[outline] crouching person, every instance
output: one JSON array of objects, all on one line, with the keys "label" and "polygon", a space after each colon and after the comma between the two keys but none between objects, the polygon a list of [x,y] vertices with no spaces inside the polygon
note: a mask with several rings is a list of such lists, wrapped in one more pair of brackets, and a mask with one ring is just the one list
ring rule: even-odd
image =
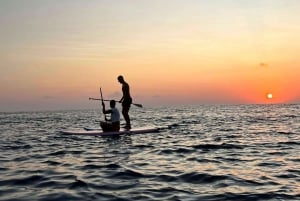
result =
[{"label": "crouching person", "polygon": [[107,110],[106,111],[104,102],[102,100],[103,112],[105,114],[111,114],[111,116],[110,120],[107,120],[105,116],[105,120],[106,120],[105,122],[101,121],[100,124],[101,127],[104,132],[117,131],[121,130],[120,129],[120,114],[117,108],[116,107],[116,102],[115,100],[111,100],[110,103],[110,109]]}]

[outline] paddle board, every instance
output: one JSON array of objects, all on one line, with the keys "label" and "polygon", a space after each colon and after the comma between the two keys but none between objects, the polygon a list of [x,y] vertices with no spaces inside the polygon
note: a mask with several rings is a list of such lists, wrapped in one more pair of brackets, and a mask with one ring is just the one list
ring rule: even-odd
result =
[{"label": "paddle board", "polygon": [[129,130],[124,129],[120,129],[120,131],[104,132],[100,129],[92,128],[76,129],[68,130],[61,131],[62,134],[69,135],[89,135],[108,136],[116,135],[133,134],[139,134],[150,133],[154,133],[159,131],[159,129],[154,127],[141,127],[137,128],[133,128]]}]

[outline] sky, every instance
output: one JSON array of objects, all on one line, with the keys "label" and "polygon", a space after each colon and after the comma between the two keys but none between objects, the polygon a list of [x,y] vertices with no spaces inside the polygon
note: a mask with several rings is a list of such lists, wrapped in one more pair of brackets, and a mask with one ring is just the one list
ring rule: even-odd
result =
[{"label": "sky", "polygon": [[[89,97],[100,97],[99,90],[101,86],[105,98],[113,98],[117,100],[121,99],[121,86],[116,77],[121,74],[130,85],[134,102],[149,106],[195,104],[253,104],[300,103],[300,27],[300,0],[176,0],[55,0],[0,0],[0,112],[37,110],[76,109],[94,108],[100,104],[95,101],[88,101]],[[272,98],[267,98],[268,93],[272,94]]]}]

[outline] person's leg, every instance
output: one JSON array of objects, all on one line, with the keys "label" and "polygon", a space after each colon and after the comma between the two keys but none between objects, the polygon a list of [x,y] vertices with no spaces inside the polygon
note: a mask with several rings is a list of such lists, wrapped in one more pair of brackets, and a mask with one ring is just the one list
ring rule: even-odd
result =
[{"label": "person's leg", "polygon": [[128,115],[130,107],[124,107],[123,105],[122,113],[124,118],[126,122],[126,126],[127,128],[131,128],[130,120],[129,113]]},{"label": "person's leg", "polygon": [[119,131],[120,129],[120,122],[113,122],[112,125],[112,130],[115,131]]},{"label": "person's leg", "polygon": [[100,124],[101,127],[104,132],[107,132],[108,130],[107,126],[107,122],[105,122],[101,121]]}]

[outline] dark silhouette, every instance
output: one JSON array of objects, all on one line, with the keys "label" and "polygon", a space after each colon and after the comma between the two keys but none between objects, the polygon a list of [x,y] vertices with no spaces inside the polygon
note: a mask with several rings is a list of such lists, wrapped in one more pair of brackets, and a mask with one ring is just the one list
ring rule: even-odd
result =
[{"label": "dark silhouette", "polygon": [[114,106],[116,105],[116,101],[115,100],[111,100],[110,103],[110,109],[107,110],[106,111],[104,102],[102,101],[103,110],[102,110],[104,114],[111,114],[111,116],[110,120],[107,120],[105,115],[105,122],[101,121],[100,124],[101,127],[104,132],[115,131],[119,131],[120,129],[120,115],[118,109]]},{"label": "dark silhouette", "polygon": [[122,103],[122,113],[124,118],[126,122],[125,129],[131,129],[131,126],[129,114],[129,110],[132,103],[132,99],[130,95],[130,88],[127,82],[126,83],[122,75],[120,75],[119,77],[118,75],[118,80],[122,85],[122,91],[123,95],[119,102]]}]

